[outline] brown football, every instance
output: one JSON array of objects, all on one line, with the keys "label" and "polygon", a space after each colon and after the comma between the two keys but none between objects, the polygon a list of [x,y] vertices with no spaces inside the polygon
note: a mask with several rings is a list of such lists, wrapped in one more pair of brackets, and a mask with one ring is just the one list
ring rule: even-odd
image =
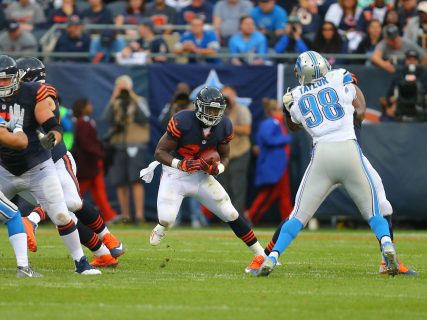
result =
[{"label": "brown football", "polygon": [[219,153],[214,149],[208,149],[201,152],[199,157],[208,163],[208,164],[212,164],[221,160],[220,157]]}]

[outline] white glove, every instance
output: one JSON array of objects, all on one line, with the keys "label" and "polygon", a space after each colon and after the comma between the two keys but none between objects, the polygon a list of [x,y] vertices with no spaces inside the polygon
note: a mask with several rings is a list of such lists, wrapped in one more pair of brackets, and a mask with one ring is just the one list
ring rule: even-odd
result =
[{"label": "white glove", "polygon": [[291,91],[291,90],[288,86],[287,91],[283,97],[283,104],[287,111],[290,112],[290,110],[293,104],[293,99]]},{"label": "white glove", "polygon": [[8,123],[7,121],[6,127],[11,131],[15,132],[16,130],[21,131],[22,131],[25,113],[25,109],[21,109],[20,105],[15,104],[14,106],[10,106],[9,109],[9,115],[10,119]]}]

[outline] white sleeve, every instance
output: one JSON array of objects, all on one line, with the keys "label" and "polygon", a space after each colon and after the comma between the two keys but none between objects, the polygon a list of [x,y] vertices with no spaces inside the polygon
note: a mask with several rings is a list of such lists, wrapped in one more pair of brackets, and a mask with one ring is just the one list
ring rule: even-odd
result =
[{"label": "white sleeve", "polygon": [[345,88],[347,92],[348,89],[348,94],[351,96],[353,100],[356,99],[356,89],[354,84],[352,83],[348,83],[350,84],[345,84]]},{"label": "white sleeve", "polygon": [[324,21],[332,22],[337,28],[339,24],[343,15],[343,10],[338,3],[335,3],[331,5],[326,13]]}]

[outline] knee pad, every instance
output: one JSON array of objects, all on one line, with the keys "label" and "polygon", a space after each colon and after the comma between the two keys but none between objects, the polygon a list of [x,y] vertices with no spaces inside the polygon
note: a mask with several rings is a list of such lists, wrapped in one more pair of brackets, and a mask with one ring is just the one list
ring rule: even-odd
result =
[{"label": "knee pad", "polygon": [[51,220],[54,224],[58,226],[62,226],[67,224],[72,220],[71,217],[68,212],[50,214],[47,212]]},{"label": "knee pad", "polygon": [[83,203],[81,199],[79,198],[71,199],[67,199],[67,197],[65,198],[67,207],[70,212],[75,212],[81,209],[83,205]]}]

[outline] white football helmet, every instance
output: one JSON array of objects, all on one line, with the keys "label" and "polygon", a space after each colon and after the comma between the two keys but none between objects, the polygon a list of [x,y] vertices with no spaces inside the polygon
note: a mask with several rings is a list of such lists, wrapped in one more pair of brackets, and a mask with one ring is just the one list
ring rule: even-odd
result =
[{"label": "white football helmet", "polygon": [[323,56],[318,53],[314,51],[306,51],[299,55],[296,61],[294,69],[295,74],[300,84],[303,85],[316,81],[322,77],[331,70],[331,66],[327,60]]}]

